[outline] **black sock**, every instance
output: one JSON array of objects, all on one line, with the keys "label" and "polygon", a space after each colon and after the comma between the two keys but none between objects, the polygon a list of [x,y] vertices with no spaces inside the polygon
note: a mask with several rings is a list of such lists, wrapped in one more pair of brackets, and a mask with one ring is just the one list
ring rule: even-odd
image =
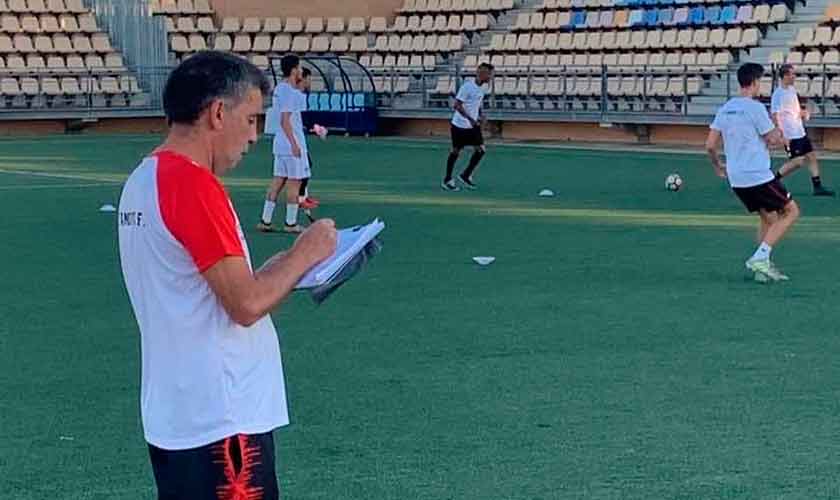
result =
[{"label": "black sock", "polygon": [[445,184],[452,180],[452,178],[456,162],[457,162],[459,154],[454,152],[450,152],[447,160],[446,173],[444,180]]},{"label": "black sock", "polygon": [[820,176],[813,176],[811,179],[814,189],[817,189],[823,186],[821,184],[821,180]]},{"label": "black sock", "polygon": [[470,160],[467,169],[461,174],[461,178],[468,179],[471,177],[485,153],[485,152],[480,150],[476,150],[473,154]]},{"label": "black sock", "polygon": [[310,179],[308,178],[304,178],[301,182],[299,192],[299,196],[303,197],[306,196],[306,190]]}]

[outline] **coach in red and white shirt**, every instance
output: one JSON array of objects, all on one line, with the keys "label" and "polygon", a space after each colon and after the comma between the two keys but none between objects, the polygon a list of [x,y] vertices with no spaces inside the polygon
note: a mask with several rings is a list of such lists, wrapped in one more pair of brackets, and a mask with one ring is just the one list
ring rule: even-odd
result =
[{"label": "coach in red and white shirt", "polygon": [[141,334],[142,368],[141,399],[142,419],[160,499],[278,499],[272,430],[289,423],[280,350],[276,332],[268,313],[290,293],[305,271],[334,252],[336,235],[333,221],[320,221],[299,237],[290,251],[276,255],[254,272],[239,220],[219,177],[233,168],[257,139],[257,119],[270,86],[259,69],[239,58],[217,52],[203,52],[185,61],[171,73],[164,92],[164,107],[172,130],[164,143],[140,163],[126,182],[120,201],[118,225],[121,261],[125,282]]}]

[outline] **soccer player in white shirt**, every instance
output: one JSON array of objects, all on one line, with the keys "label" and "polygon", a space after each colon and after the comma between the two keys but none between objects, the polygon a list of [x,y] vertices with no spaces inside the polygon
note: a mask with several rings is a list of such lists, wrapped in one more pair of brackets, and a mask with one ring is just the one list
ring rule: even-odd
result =
[{"label": "soccer player in white shirt", "polygon": [[170,129],[165,142],[143,160],[127,179],[119,202],[118,227],[120,259],[124,280],[140,332],[142,369],[140,402],[143,430],[160,500],[216,500],[220,498],[279,499],[272,430],[289,423],[280,346],[269,312],[284,300],[309,269],[333,253],[337,242],[334,222],[322,219],[303,232],[289,251],[278,253],[254,271],[237,214],[219,178],[234,168],[257,138],[257,121],[270,87],[263,73],[250,62],[224,52],[204,51],[182,62],[169,76],[162,98]]},{"label": "soccer player in white shirt", "polygon": [[465,147],[470,146],[475,149],[467,167],[457,178],[464,187],[472,190],[477,188],[473,178],[474,173],[486,151],[481,128],[484,118],[481,111],[482,104],[486,91],[481,87],[491,80],[494,68],[490,63],[483,63],[478,66],[475,80],[467,80],[461,87],[456,96],[454,107],[454,113],[451,123],[451,130],[452,148],[448,157],[445,176],[441,185],[444,190],[453,192],[460,191],[453,178],[455,165],[461,152]]},{"label": "soccer player in white shirt", "polygon": [[796,72],[793,66],[789,64],[783,64],[779,70],[779,76],[781,83],[773,92],[771,102],[771,111],[774,121],[789,142],[788,151],[790,160],[781,167],[776,175],[781,179],[800,168],[807,160],[809,167],[813,189],[813,195],[818,196],[835,196],[834,191],[825,188],[822,184],[818,162],[813,147],[802,122],[810,119],[810,111],[801,107],[795,87]]},{"label": "soccer player in white shirt", "polygon": [[306,96],[299,89],[302,74],[299,57],[292,55],[286,55],[281,60],[281,70],[284,80],[275,89],[273,99],[273,108],[280,116],[280,127],[275,136],[273,145],[274,163],[274,176],[267,190],[263,213],[257,229],[263,232],[273,232],[272,218],[279,193],[286,187],[286,213],[283,231],[288,233],[299,234],[302,230],[298,223],[299,200],[298,195],[302,180],[311,177],[307,144],[302,122],[302,112],[306,110]]},{"label": "soccer player in white shirt", "polygon": [[[738,69],[737,75],[740,86],[740,96],[731,98],[717,112],[706,142],[706,150],[718,176],[728,179],[730,186],[749,212],[758,213],[760,220],[758,238],[759,246],[745,264],[747,269],[755,273],[756,281],[784,281],[789,279],[778,270],[771,260],[771,251],[800,216],[798,205],[772,171],[768,147],[779,147],[785,144],[781,131],[774,126],[763,104],[756,100],[764,70],[760,64],[746,63]],[[727,162],[725,166],[721,163],[718,151],[722,139]]]}]

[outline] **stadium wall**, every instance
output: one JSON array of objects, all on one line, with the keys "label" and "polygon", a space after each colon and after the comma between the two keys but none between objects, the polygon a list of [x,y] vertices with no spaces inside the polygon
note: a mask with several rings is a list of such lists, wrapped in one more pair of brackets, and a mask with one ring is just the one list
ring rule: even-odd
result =
[{"label": "stadium wall", "polygon": [[403,4],[403,0],[370,0],[364,1],[354,0],[339,2],[332,0],[275,0],[271,1],[259,0],[212,0],[212,5],[219,17],[245,17],[249,16],[266,17],[347,17],[365,17],[378,16],[390,18],[394,17],[395,13]]}]

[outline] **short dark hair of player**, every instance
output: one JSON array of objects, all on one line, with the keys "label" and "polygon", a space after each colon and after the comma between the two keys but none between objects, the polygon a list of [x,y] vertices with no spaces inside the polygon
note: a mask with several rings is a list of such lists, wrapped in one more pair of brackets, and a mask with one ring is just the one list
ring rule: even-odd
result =
[{"label": "short dark hair of player", "polygon": [[755,63],[745,63],[738,69],[737,74],[738,81],[741,87],[744,88],[751,86],[755,82],[761,79],[764,74],[764,69],[762,65]]},{"label": "short dark hair of player", "polygon": [[301,77],[305,79],[311,76],[311,70],[308,68],[304,67],[301,71]]},{"label": "short dark hair of player", "polygon": [[491,64],[486,62],[482,62],[484,63],[479,64],[478,69],[484,69],[488,71],[494,71],[495,67]]},{"label": "short dark hair of player", "polygon": [[790,73],[794,71],[794,66],[791,64],[782,64],[779,69],[778,72],[780,78],[782,78],[786,76]]},{"label": "short dark hair of player", "polygon": [[163,94],[163,106],[168,123],[193,124],[201,114],[214,100],[223,99],[238,101],[244,98],[251,89],[258,89],[264,97],[271,93],[270,83],[262,71],[245,59],[227,53],[216,51],[202,51],[179,64],[170,74],[166,83]]},{"label": "short dark hair of player", "polygon": [[289,77],[294,69],[300,65],[300,59],[297,55],[289,54],[282,57],[280,63],[282,76],[285,78]]}]

